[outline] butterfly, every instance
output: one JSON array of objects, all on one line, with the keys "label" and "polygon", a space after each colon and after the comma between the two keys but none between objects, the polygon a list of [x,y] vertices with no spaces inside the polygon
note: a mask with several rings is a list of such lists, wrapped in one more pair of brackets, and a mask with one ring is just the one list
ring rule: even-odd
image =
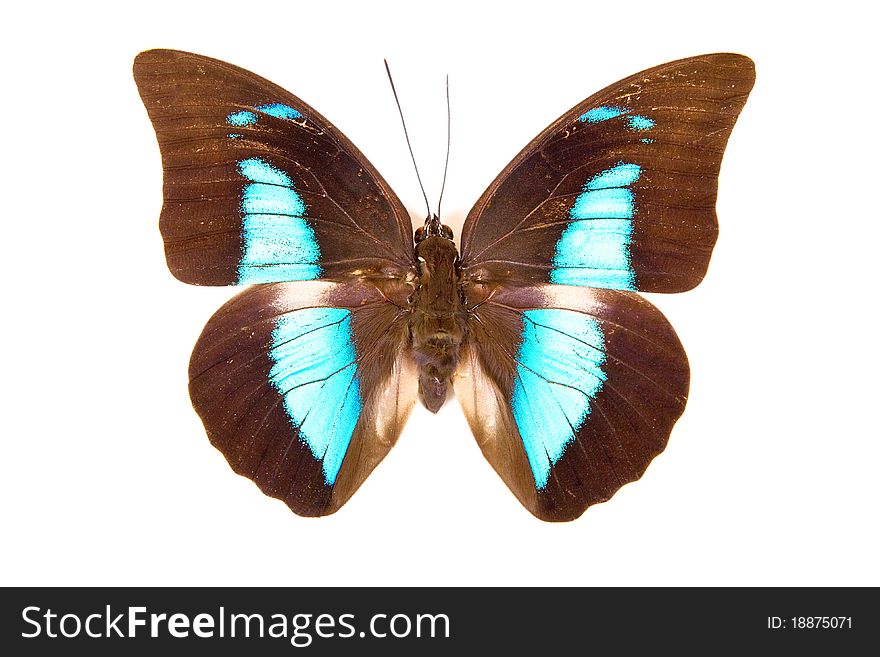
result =
[{"label": "butterfly", "polygon": [[464,220],[459,252],[450,229],[431,213],[415,233],[403,204],[363,154],[330,122],[297,97],[253,73],[218,60],[179,51],[151,50],[136,56],[133,75],[157,136],[164,170],[164,200],[160,221],[168,268],[187,284],[249,286],[213,314],[196,343],[189,366],[190,396],[211,441],[236,471],[304,517],[333,514],[351,497],[395,443],[417,399],[435,413],[453,388],[483,455],[526,509],[544,521],[570,521],[639,477],[662,450],[685,406],[689,385],[688,359],[671,325],[639,292],[685,292],[704,277],[717,235],[715,204],[719,169],[727,140],[756,78],[752,60],[737,54],[708,54],[664,64],[619,81],[573,107],[531,141],[494,180]]}]

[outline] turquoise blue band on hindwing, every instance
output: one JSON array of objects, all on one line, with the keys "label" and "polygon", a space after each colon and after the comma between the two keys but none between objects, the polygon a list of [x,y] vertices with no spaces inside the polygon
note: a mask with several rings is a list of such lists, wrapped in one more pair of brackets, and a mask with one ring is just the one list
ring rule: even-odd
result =
[{"label": "turquoise blue band on hindwing", "polygon": [[[243,187],[241,203],[243,253],[237,269],[237,283],[248,284],[316,279],[321,276],[320,250],[314,231],[307,219],[307,207],[289,174],[259,157],[249,157],[238,162],[236,169],[247,182]],[[229,126],[242,128],[257,125],[262,114],[287,120],[302,119],[302,114],[288,105],[274,103],[258,106],[251,110],[241,110],[230,113],[225,120]],[[241,139],[242,133],[229,133],[229,139]]]},{"label": "turquoise blue band on hindwing", "polygon": [[344,309],[322,307],[293,311],[279,318],[272,333],[270,356],[273,364],[269,373],[269,381],[281,396],[292,427],[298,430],[300,439],[309,449],[313,457],[321,462],[325,483],[331,487],[336,480],[362,409],[362,401],[354,341],[351,329],[351,312]]},{"label": "turquoise blue band on hindwing", "polygon": [[607,378],[603,367],[606,359],[604,334],[597,321],[581,313],[560,309],[538,309],[526,311],[523,316],[523,334],[516,361],[517,367],[511,407],[538,491],[546,488],[552,466],[556,464],[572,444],[591,412],[591,406],[602,389]]}]

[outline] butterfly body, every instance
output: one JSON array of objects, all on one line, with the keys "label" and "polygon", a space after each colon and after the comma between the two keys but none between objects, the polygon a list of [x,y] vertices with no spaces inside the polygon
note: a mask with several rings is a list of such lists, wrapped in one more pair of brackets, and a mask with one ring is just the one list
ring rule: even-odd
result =
[{"label": "butterfly body", "polygon": [[415,253],[419,264],[419,275],[412,299],[411,330],[413,357],[419,368],[419,396],[425,406],[432,412],[436,413],[445,401],[448,389],[458,364],[460,347],[466,338],[467,322],[458,270],[458,252],[452,240],[442,235],[429,235],[417,244]]},{"label": "butterfly body", "polygon": [[213,315],[194,348],[189,371],[191,398],[211,441],[238,472],[303,516],[333,514],[350,498],[395,443],[417,399],[436,413],[452,387],[484,456],[521,503],[540,520],[571,520],[640,476],[664,447],[686,404],[690,378],[687,357],[671,325],[639,292],[683,292],[700,283],[718,233],[714,205],[721,160],[729,135],[754,83],[754,65],[746,56],[724,53],[701,55],[649,68],[595,93],[550,124],[494,180],[465,219],[459,251],[450,230],[433,215],[414,233],[406,208],[367,159],[337,128],[302,100],[253,73],[218,60],[179,51],[155,50],[138,55],[133,74],[157,134],[164,171],[164,202],[160,223],[169,269],[182,281],[199,285],[250,285]]}]

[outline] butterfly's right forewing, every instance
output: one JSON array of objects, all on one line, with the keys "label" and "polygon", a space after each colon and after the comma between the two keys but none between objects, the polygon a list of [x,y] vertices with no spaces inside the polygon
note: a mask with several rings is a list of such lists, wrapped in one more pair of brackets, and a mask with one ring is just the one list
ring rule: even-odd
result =
[{"label": "butterfly's right forewing", "polygon": [[178,51],[153,50],[141,53],[134,62],[134,78],[157,135],[164,172],[164,202],[160,222],[169,270],[184,282],[203,285],[224,285],[335,278],[366,272],[404,276],[413,269],[411,220],[401,202],[368,160],[338,129],[299,98],[253,73],[216,59]]}]

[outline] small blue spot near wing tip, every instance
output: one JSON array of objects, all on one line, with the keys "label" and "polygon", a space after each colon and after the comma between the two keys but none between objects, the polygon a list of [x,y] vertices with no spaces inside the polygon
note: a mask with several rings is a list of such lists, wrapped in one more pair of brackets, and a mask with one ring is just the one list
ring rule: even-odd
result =
[{"label": "small blue spot near wing tip", "polygon": [[303,117],[301,113],[295,109],[287,105],[280,103],[273,103],[271,104],[262,105],[255,108],[260,111],[271,116],[292,120]]},{"label": "small blue spot near wing tip", "polygon": [[655,121],[645,116],[639,115],[635,115],[627,117],[627,122],[630,128],[634,130],[641,131],[649,130],[655,125]]},{"label": "small blue spot near wing tip", "polygon": [[230,113],[226,119],[227,124],[236,127],[243,127],[255,125],[258,119],[256,111],[278,118],[293,120],[300,118],[303,116],[299,111],[285,104],[279,103],[273,103],[257,106],[253,110],[241,110]]},{"label": "small blue spot near wing tip", "polygon": [[227,124],[236,127],[244,127],[256,123],[257,117],[254,112],[246,110],[241,110],[229,114],[226,119]]},{"label": "small blue spot near wing tip", "polygon": [[629,111],[625,108],[610,106],[601,106],[590,109],[579,117],[580,122],[594,123],[609,120],[621,115],[625,114]]},{"label": "small blue spot near wing tip", "polygon": [[[582,122],[591,123],[597,123],[609,120],[621,116],[630,114],[631,108],[612,106],[600,106],[591,109],[580,116],[578,120]],[[653,119],[642,115],[629,115],[626,120],[627,125],[631,130],[638,131],[647,131],[654,127],[656,123]]]}]

